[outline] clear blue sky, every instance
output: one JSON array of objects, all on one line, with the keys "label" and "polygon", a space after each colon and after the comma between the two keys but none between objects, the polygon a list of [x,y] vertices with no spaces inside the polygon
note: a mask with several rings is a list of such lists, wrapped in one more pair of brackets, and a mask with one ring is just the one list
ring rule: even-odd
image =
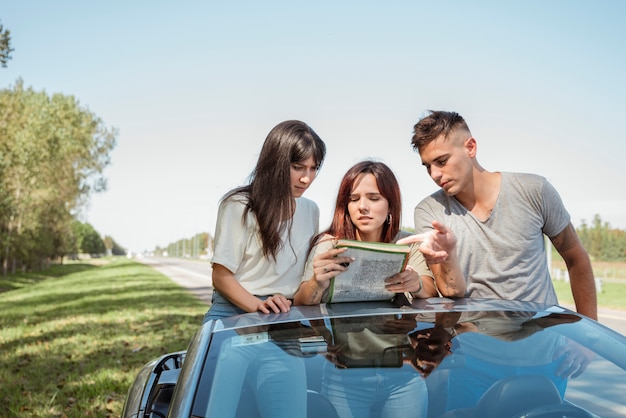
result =
[{"label": "clear blue sky", "polygon": [[305,196],[315,200],[321,208],[321,228],[328,225],[339,180],[350,165],[368,156],[388,163],[399,177],[403,194],[403,225],[413,226],[412,209],[422,197],[436,190],[409,144],[413,125],[427,109],[455,110],[465,117],[478,143],[478,161],[489,171],[528,171],[546,176],[559,190],[576,226],[598,214],[615,227],[626,229],[626,142],[623,135],[626,112],[626,2],[622,1],[362,1],[138,1],[0,0],[0,20],[12,34],[13,58],[6,69],[0,68],[0,88],[12,86],[18,78],[37,90],[74,96],[111,127],[119,129],[118,143],[105,174],[110,184],[107,192],[93,196],[82,217],[104,235],[110,235],[129,251],[152,249],[202,231],[213,231],[218,200],[223,193],[246,182],[267,132],[279,121],[298,118],[310,124],[326,142],[329,154],[320,174]]}]

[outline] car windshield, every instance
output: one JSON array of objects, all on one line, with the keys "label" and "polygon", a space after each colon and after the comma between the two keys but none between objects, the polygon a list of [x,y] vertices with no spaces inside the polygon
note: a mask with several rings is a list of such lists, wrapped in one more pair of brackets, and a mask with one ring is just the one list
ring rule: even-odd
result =
[{"label": "car windshield", "polygon": [[304,416],[339,416],[495,417],[526,416],[621,417],[625,415],[626,373],[624,369],[624,346],[614,342],[622,337],[574,313],[555,311],[414,312],[401,310],[394,314],[322,315],[318,318],[259,325],[245,326],[245,315],[237,327],[214,331],[193,409],[196,417],[231,416],[246,417],[267,416],[263,408],[283,408],[287,417],[291,408],[308,411]]}]

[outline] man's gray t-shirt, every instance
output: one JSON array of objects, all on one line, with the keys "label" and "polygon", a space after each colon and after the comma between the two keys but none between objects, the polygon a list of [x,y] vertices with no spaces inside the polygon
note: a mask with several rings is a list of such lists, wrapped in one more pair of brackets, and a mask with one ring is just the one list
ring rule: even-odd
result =
[{"label": "man's gray t-shirt", "polygon": [[467,297],[511,299],[553,304],[557,303],[556,293],[552,284],[547,262],[544,236],[553,237],[565,229],[571,219],[557,191],[544,177],[532,174],[502,172],[501,177],[501,189],[495,205],[489,217],[484,221],[479,220],[453,197],[447,196],[441,189],[422,200],[416,207],[414,212],[416,233],[432,230],[432,221],[437,220],[450,228],[457,237],[457,256],[467,281]]}]

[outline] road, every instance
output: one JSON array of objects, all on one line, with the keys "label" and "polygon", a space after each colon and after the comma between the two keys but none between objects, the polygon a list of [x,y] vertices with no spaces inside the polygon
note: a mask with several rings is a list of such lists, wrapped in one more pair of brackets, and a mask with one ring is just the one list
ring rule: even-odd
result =
[{"label": "road", "polygon": [[187,288],[193,294],[206,303],[210,305],[213,291],[211,277],[211,268],[210,263],[204,261],[170,258],[145,257],[137,260],[152,267],[183,287]]},{"label": "road", "polygon": [[[209,262],[201,261],[183,259],[146,257],[138,260],[136,260],[151,266],[180,285],[187,288],[195,295],[210,305],[212,294],[211,269]],[[608,327],[615,330],[621,334],[626,335],[626,311],[616,310],[599,307],[598,310],[599,322]],[[574,306],[564,306],[572,310]]]}]

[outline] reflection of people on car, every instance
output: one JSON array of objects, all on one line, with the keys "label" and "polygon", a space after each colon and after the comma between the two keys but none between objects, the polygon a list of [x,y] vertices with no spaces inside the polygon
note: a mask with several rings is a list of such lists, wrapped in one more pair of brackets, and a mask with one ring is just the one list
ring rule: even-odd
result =
[{"label": "reflection of people on car", "polygon": [[423,377],[428,377],[432,371],[436,368],[447,355],[451,354],[451,340],[457,333],[454,327],[457,323],[461,313],[442,313],[436,315],[434,327],[422,329],[414,331],[409,334],[409,344],[413,351],[409,356],[409,362]]},{"label": "reflection of people on car", "polygon": [[[273,333],[289,331],[285,326],[268,325],[248,327],[254,320],[243,316],[237,321],[238,335],[224,340],[219,349],[218,360],[216,364],[206,417],[236,417],[237,407],[241,407],[243,393],[250,393],[255,405],[253,409],[257,409],[260,417],[307,417],[307,386],[304,365],[301,358],[285,354],[281,347],[272,341]],[[271,314],[278,318],[281,314]],[[300,330],[295,328],[292,333]]]},{"label": "reflection of people on car", "polygon": [[334,405],[339,417],[362,417],[367,418],[371,416],[394,417],[425,417],[428,405],[428,396],[425,381],[413,368],[405,364],[403,352],[408,343],[407,333],[416,327],[415,315],[394,315],[378,317],[334,318],[322,326],[318,323],[316,328],[326,335],[328,346],[326,358],[330,361],[324,364],[321,393]]},{"label": "reflection of people on car", "polygon": [[[536,374],[548,377],[555,385],[562,397],[565,391],[568,377],[575,377],[582,373],[590,360],[586,350],[574,342],[556,333],[551,333],[552,339],[537,333],[555,325],[578,321],[579,317],[572,315],[554,313],[543,317],[535,317],[529,312],[510,313],[496,312],[485,312],[478,316],[465,316],[458,313],[445,313],[436,314],[435,326],[429,330],[423,330],[409,334],[415,357],[412,362],[415,368],[427,377],[440,364],[449,372],[447,410],[473,406],[491,385],[507,376]],[[463,363],[465,367],[452,367],[459,362]]]}]

